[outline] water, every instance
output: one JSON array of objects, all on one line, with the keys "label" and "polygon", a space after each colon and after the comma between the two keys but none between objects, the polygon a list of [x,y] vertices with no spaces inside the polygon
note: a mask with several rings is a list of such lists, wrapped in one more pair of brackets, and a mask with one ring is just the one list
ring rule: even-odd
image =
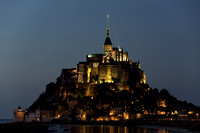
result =
[{"label": "water", "polygon": [[12,123],[14,121],[11,119],[0,119],[0,124],[5,123]]},{"label": "water", "polygon": [[[63,125],[52,124],[48,125],[48,131],[44,133],[200,133],[200,132],[194,132],[182,129],[175,128],[171,128],[155,126],[142,126],[138,127],[130,126],[120,126],[102,125]],[[0,119],[0,124],[3,123],[10,123],[14,120],[10,119]],[[32,132],[30,133],[34,133],[36,132]]]},{"label": "water", "polygon": [[193,133],[186,130],[174,128],[168,128],[152,126],[133,127],[123,126],[119,126],[101,125],[50,125],[48,129],[48,133]]}]

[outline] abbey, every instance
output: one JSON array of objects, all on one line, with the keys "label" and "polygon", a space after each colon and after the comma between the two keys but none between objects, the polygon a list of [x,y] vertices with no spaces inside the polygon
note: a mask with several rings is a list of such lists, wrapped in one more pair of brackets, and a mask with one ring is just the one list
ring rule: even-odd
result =
[{"label": "abbey", "polygon": [[[128,52],[118,47],[113,47],[113,45],[110,38],[110,30],[108,22],[109,17],[107,14],[107,20],[106,37],[105,41],[103,45],[103,53],[97,54],[88,54],[86,57],[86,62],[80,62],[77,65],[76,71],[73,70],[75,69],[71,69],[74,73],[75,71],[77,75],[76,79],[78,84],[85,83],[90,83],[97,84],[105,82],[106,83],[112,83],[116,81],[120,83],[120,89],[125,89],[129,80],[131,80],[131,76],[139,76],[139,79],[138,79],[140,83],[146,83],[146,78],[144,73],[145,72],[140,69],[140,65],[139,61],[137,62],[132,62],[128,56]],[[133,75],[133,70],[138,70],[137,75]],[[70,71],[69,68],[68,71]]]}]

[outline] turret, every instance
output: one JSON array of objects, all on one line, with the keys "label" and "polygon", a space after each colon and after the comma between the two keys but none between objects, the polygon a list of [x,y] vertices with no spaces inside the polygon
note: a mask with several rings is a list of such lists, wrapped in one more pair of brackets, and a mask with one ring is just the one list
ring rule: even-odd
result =
[{"label": "turret", "polygon": [[17,110],[17,112],[22,112],[21,106],[19,106]]},{"label": "turret", "polygon": [[147,84],[146,83],[146,77],[144,71],[142,71],[141,76],[140,84],[141,83]]},{"label": "turret", "polygon": [[13,113],[14,117],[13,122],[24,122],[24,118],[25,112],[23,111],[22,110],[20,106],[19,106],[17,110],[18,111],[14,110]]},{"label": "turret", "polygon": [[140,61],[138,59],[138,68],[140,68]]}]

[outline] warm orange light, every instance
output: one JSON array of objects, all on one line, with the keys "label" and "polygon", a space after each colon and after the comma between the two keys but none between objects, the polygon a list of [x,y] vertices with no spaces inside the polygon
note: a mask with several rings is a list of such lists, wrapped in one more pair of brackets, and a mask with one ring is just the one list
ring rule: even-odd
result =
[{"label": "warm orange light", "polygon": [[149,114],[147,110],[145,110],[143,114],[146,115],[148,115]]},{"label": "warm orange light", "polygon": [[129,119],[129,115],[128,112],[124,112],[123,115],[124,115],[124,119],[127,120]]},{"label": "warm orange light", "polygon": [[142,118],[142,114],[138,113],[136,115],[136,119],[138,119]]},{"label": "warm orange light", "polygon": [[194,114],[194,111],[189,111],[188,114]]},{"label": "warm orange light", "polygon": [[56,118],[60,118],[60,114],[59,113],[57,117],[53,117]]},{"label": "warm orange light", "polygon": [[109,118],[107,117],[105,117],[105,121],[109,121]]},{"label": "warm orange light", "polygon": [[122,115],[120,114],[117,115],[120,117],[122,117]]},{"label": "warm orange light", "polygon": [[157,111],[157,114],[160,115],[165,115],[165,111]]},{"label": "warm orange light", "polygon": [[101,117],[97,118],[97,121],[103,121],[103,119],[104,118]]}]

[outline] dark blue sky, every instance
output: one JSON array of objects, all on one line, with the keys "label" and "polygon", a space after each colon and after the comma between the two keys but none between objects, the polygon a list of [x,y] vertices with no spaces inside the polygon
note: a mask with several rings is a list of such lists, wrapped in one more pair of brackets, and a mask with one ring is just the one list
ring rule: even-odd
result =
[{"label": "dark blue sky", "polygon": [[15,1],[1,0],[0,3],[0,108],[0,118],[13,118],[12,110],[21,105],[23,109],[32,104],[45,89],[46,84],[50,82],[55,82],[60,73],[62,68],[68,68],[75,67],[79,61],[85,61],[86,54],[91,53],[102,53],[106,32],[106,14],[110,14],[110,21],[111,39],[114,46],[120,46],[129,52],[129,57],[134,61],[140,60],[142,69],[144,70],[147,77],[147,82],[151,87],[160,89],[164,88],[168,89],[170,93],[180,99],[199,105],[200,97],[199,79],[200,71],[200,14],[200,0],[127,0],[123,1],[109,0],[31,0],[19,0]]}]

